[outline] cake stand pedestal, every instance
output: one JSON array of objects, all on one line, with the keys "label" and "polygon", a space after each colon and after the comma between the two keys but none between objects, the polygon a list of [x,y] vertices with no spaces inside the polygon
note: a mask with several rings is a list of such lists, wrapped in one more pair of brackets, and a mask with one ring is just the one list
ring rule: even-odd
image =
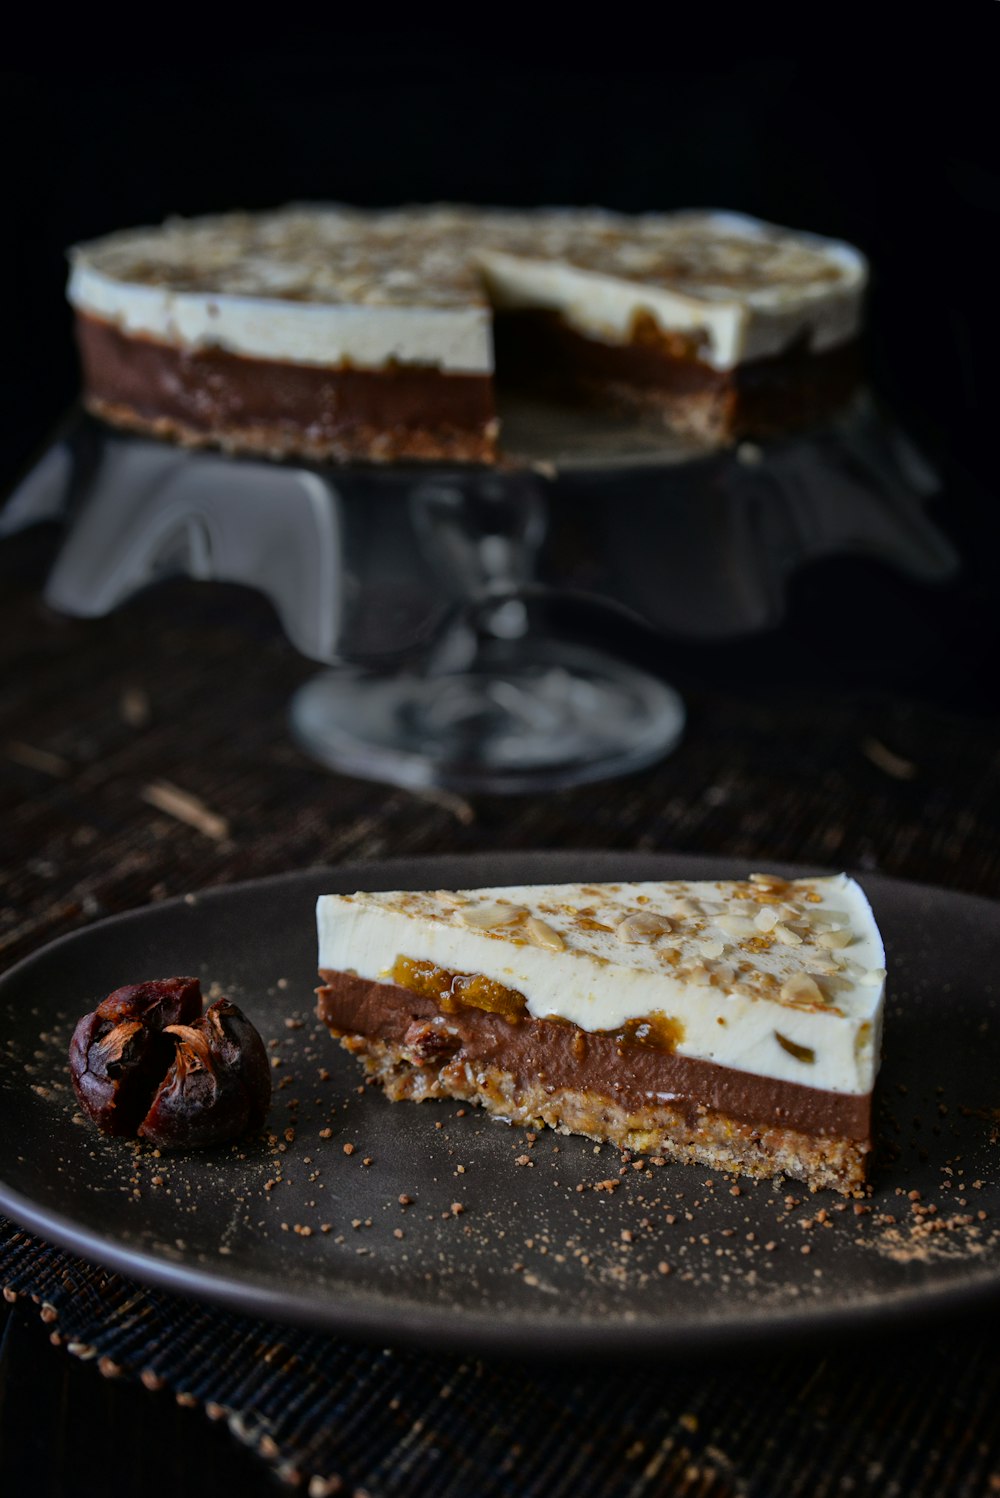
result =
[{"label": "cake stand pedestal", "polygon": [[618,775],[656,761],[676,746],[684,727],[684,704],[666,682],[615,655],[553,633],[544,604],[567,596],[623,611],[660,633],[719,639],[766,628],[780,619],[788,575],[810,559],[848,552],[876,555],[916,577],[941,581],[956,569],[954,552],[923,510],[936,481],[900,433],[864,401],[828,430],[767,445],[709,452],[633,423],[524,402],[503,410],[506,459],[497,467],[323,467],[228,456],[121,434],[81,416],[72,421],[0,511],[0,535],[41,519],[62,519],[68,529],[45,590],[54,609],[91,618],[116,608],[138,589],[173,574],[252,585],[269,596],[293,645],[329,668],[299,690],[291,705],[291,731],[310,755],[336,770],[407,786],[498,792],[542,791]]}]

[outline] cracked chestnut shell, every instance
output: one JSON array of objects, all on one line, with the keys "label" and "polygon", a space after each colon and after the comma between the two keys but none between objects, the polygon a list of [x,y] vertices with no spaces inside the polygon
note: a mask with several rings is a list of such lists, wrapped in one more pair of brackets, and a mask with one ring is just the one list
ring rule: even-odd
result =
[{"label": "cracked chestnut shell", "polygon": [[202,1014],[202,997],[198,979],[180,977],[124,986],[114,991],[92,1012],[84,1016],[75,1027],[69,1051],[71,1077],[80,1105],[102,1132],[117,1136],[134,1137],[150,1106],[151,1099],[173,1059],[174,1043],[166,1031],[172,1025],[189,1023]]},{"label": "cracked chestnut shell", "polygon": [[69,1052],[71,1077],[80,1105],[102,1132],[123,1137],[141,1136],[164,1148],[202,1147],[227,1142],[264,1122],[271,1099],[271,1073],[267,1054],[258,1032],[237,1006],[224,999],[216,1002],[202,1015],[202,996],[198,979],[173,978],[120,987],[76,1025]]},{"label": "cracked chestnut shell", "polygon": [[223,998],[212,1004],[202,1017],[189,1024],[176,1024],[167,1028],[177,1043],[173,1062],[137,1132],[160,1148],[199,1147],[226,1142],[260,1126],[266,1117],[271,1097],[271,1067],[260,1035],[235,1004]]}]

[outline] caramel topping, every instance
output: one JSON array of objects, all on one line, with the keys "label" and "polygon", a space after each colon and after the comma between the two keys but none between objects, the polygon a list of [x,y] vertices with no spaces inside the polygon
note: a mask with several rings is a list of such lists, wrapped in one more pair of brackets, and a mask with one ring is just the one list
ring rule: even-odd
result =
[{"label": "caramel topping", "polygon": [[499,1015],[515,1024],[524,1016],[526,1001],[523,994],[482,975],[448,971],[427,962],[400,955],[394,963],[391,976],[396,984],[435,1002],[444,1013],[455,1014],[463,1007],[475,1008]]}]

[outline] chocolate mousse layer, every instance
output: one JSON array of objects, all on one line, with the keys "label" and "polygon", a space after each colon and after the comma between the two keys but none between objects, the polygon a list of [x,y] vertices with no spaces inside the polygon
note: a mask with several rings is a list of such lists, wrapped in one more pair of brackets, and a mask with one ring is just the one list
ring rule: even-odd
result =
[{"label": "chocolate mousse layer", "polygon": [[518,1087],[536,1086],[598,1093],[625,1110],[647,1109],[661,1102],[689,1108],[692,1125],[707,1109],[746,1125],[790,1129],[810,1136],[867,1142],[871,1132],[871,1095],[841,1094],[739,1071],[604,1032],[588,1032],[562,1020],[539,1020],[527,1015],[514,1021],[481,1009],[466,1006],[444,1015],[431,999],[395,984],[369,981],[347,973],[322,970],[316,1015],[337,1035],[362,1036],[409,1049],[418,1064],[439,1065],[455,1061],[507,1071]]},{"label": "chocolate mousse layer", "polygon": [[611,344],[578,333],[557,313],[540,309],[499,312],[494,325],[497,367],[504,379],[518,385],[533,385],[549,395],[588,396],[662,417],[672,428],[714,441],[773,435],[817,424],[834,415],[848,403],[860,383],[861,361],[857,339],[817,353],[801,339],[777,355],[747,361],[730,370],[718,370],[701,358],[700,335],[661,331],[651,320],[638,320],[627,343]]},{"label": "chocolate mousse layer", "polygon": [[280,456],[377,461],[402,459],[489,462],[495,458],[497,428],[491,379],[485,375],[447,373],[431,366],[391,365],[377,370],[303,365],[246,357],[218,349],[188,350],[144,337],[129,335],[101,319],[77,313],[76,331],[84,373],[84,399],[90,411],[118,425],[196,445],[213,445]]}]

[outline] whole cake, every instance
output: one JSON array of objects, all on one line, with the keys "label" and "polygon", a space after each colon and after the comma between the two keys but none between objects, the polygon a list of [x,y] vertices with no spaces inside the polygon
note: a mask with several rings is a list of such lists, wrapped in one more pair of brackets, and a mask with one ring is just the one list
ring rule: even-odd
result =
[{"label": "whole cake", "polygon": [[819,422],[847,402],[856,385],[865,259],[852,247],[733,214],[696,212],[627,216],[596,209],[500,210],[444,206],[365,211],[341,206],[304,206],[257,214],[236,213],[127,231],[73,249],[68,295],[74,307],[87,407],[113,424],[190,443],[317,460],[494,462],[499,448],[494,376],[564,399],[595,401],[641,413],[685,434],[715,444]]},{"label": "whole cake", "polygon": [[848,1193],[864,1183],[872,1142],[872,1095],[879,1062],[885,976],[883,944],[866,897],[847,876],[789,881],[762,874],[738,881],[558,885],[458,891],[369,893],[321,897],[318,906],[319,962],[318,1016],[396,1100],[448,1097],[474,1102],[512,1123],[552,1127],[637,1151],[759,1177],[781,1174]]}]

